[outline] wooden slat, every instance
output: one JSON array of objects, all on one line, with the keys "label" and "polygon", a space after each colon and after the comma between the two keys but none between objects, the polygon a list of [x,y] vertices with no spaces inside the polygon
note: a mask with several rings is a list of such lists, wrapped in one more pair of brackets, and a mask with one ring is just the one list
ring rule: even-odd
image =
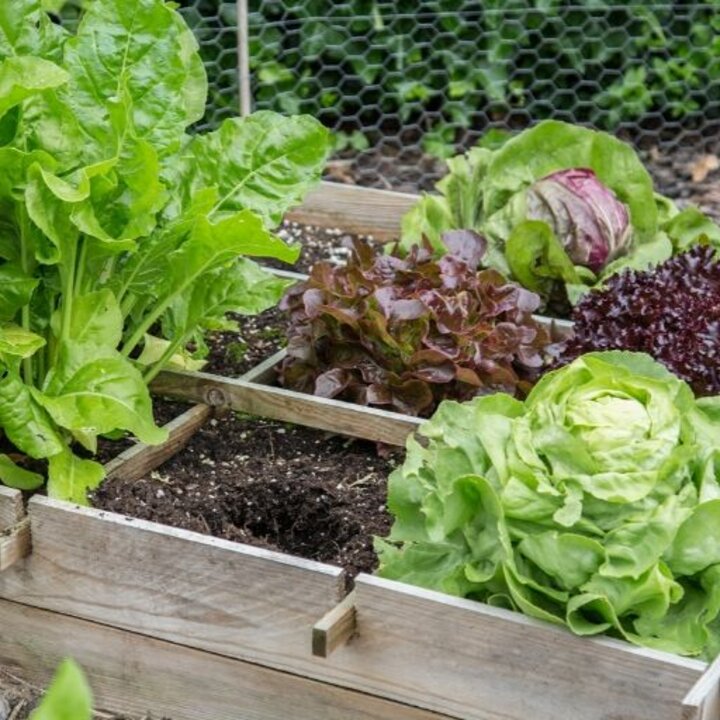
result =
[{"label": "wooden slat", "polygon": [[378,239],[389,240],[399,237],[402,216],[419,200],[417,195],[323,181],[318,188],[308,193],[302,206],[291,211],[287,216],[292,221],[324,227],[339,227],[348,232],[359,234],[368,234]]},{"label": "wooden slat", "polygon": [[228,406],[238,411],[374,441],[403,446],[408,435],[416,429],[422,421],[417,418],[374,408],[368,408],[336,400],[319,397],[270,386],[256,384],[242,379],[224,378],[213,374],[166,371],[159,374],[151,386],[153,393],[193,402],[203,402],[211,405]]},{"label": "wooden slat", "polygon": [[242,379],[246,381],[262,384],[273,384],[276,379],[276,373],[275,369],[286,356],[286,350],[282,349],[266,359],[243,375]]},{"label": "wooden slat", "polygon": [[344,600],[331,610],[313,627],[312,644],[312,651],[314,656],[324,658],[328,657],[335,649],[348,641],[356,631],[355,594],[353,590]]},{"label": "wooden slat", "polygon": [[720,657],[717,657],[689,692],[682,702],[682,720],[720,720]]},{"label": "wooden slat", "polygon": [[181,720],[447,720],[446,716],[420,710],[246,663],[152,639],[135,634],[0,600],[0,662],[13,668],[18,675],[38,685],[46,685],[60,659],[70,656],[75,658],[88,674],[98,707],[143,717],[150,711],[155,719],[165,717]]},{"label": "wooden slat", "polygon": [[357,636],[323,662],[335,671],[335,681],[398,700],[412,698],[418,705],[470,720],[679,720],[683,698],[705,669],[706,663],[641,648],[607,638],[579,638],[566,631],[520,614],[362,574],[356,581]]},{"label": "wooden slat", "polygon": [[213,414],[213,409],[207,405],[201,404],[191,408],[164,426],[169,432],[168,440],[162,444],[150,446],[139,443],[125,451],[105,465],[107,478],[121,477],[129,482],[139,479],[172,457],[184,447],[193,435]]},{"label": "wooden slat", "polygon": [[31,548],[31,542],[30,523],[29,518],[25,518],[19,522],[4,531],[0,535],[0,572],[4,571],[11,567],[21,560],[29,555]]},{"label": "wooden slat", "polygon": [[0,486],[0,532],[6,530],[21,520],[25,516],[22,499],[22,493],[18,490],[2,486]]},{"label": "wooden slat", "polygon": [[118,627],[285,669],[310,657],[311,626],[340,600],[344,593],[343,571],[331,566],[90,508],[81,507],[36,495],[28,505],[32,528],[33,551],[30,557],[0,575],[0,597]]}]

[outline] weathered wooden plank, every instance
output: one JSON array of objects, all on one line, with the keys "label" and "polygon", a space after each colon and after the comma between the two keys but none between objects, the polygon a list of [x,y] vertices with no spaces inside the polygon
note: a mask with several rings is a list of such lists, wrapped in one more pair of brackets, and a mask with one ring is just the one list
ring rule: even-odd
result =
[{"label": "weathered wooden plank", "polygon": [[0,532],[6,530],[21,520],[25,516],[22,499],[22,493],[18,490],[2,486],[0,486]]},{"label": "weathered wooden plank", "polygon": [[139,443],[128,449],[109,462],[105,466],[107,478],[120,477],[130,482],[142,477],[172,457],[184,447],[193,435],[213,414],[213,409],[207,405],[201,404],[192,407],[168,423],[164,426],[169,432],[169,438],[163,443],[158,445],[150,446]]},{"label": "weathered wooden plank", "polygon": [[38,496],[27,505],[32,527],[33,551],[29,558],[0,574],[0,597],[244,659],[266,663],[279,668],[296,667],[298,661],[310,657],[311,626],[343,597],[344,586],[342,569],[215,538]]},{"label": "weathered wooden plank", "polygon": [[0,572],[6,570],[30,554],[31,548],[31,540],[30,523],[29,518],[24,518],[14,525],[0,533]]},{"label": "weathered wooden plank", "polygon": [[286,355],[286,350],[282,349],[266,359],[243,375],[242,379],[246,381],[262,384],[273,384],[276,379],[276,373],[275,369],[282,361]]},{"label": "weathered wooden plank", "polygon": [[720,657],[717,657],[688,693],[682,702],[682,720],[720,720]]},{"label": "weathered wooden plank", "polygon": [[203,402],[211,405],[228,406],[238,411],[374,441],[403,446],[408,435],[418,428],[421,419],[379,409],[360,406],[271,386],[257,384],[240,378],[223,378],[213,374],[166,371],[159,374],[151,385],[153,393],[194,402]]},{"label": "weathered wooden plank", "polygon": [[296,222],[324,227],[339,227],[348,232],[359,234],[368,234],[378,239],[389,240],[399,237],[402,216],[419,200],[417,195],[323,181],[318,188],[308,193],[302,205],[288,213],[287,218]]},{"label": "weathered wooden plank", "polygon": [[0,600],[0,663],[16,668],[16,674],[39,685],[47,683],[58,662],[64,657],[73,656],[88,674],[97,706],[139,716],[151,711],[155,718],[168,717],[174,720],[375,720],[447,720],[446,716],[424,711],[251,664],[145,637],[140,635]]},{"label": "weathered wooden plank", "polygon": [[314,625],[312,639],[312,651],[314,656],[325,658],[329,656],[335,649],[348,641],[356,631],[355,593],[353,591],[343,600]]},{"label": "weathered wooden plank", "polygon": [[324,661],[337,682],[397,700],[412,699],[419,705],[470,720],[669,720],[679,720],[684,696],[705,670],[705,663],[636,647],[608,638],[579,638],[564,630],[513,612],[365,575],[356,581],[357,636]]}]

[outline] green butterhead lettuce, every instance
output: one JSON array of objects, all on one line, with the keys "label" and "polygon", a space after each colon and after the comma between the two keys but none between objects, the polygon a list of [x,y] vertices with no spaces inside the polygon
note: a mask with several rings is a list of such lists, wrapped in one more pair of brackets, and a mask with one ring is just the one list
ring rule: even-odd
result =
[{"label": "green butterhead lettuce", "polygon": [[642,353],[592,353],[542,378],[523,403],[503,394],[462,403],[446,402],[420,430],[427,443],[409,440],[406,463],[390,476],[388,505],[396,520],[389,538],[377,541],[383,576],[511,608],[585,634],[609,632],[638,644],[683,654],[708,657],[720,650],[720,483],[720,419],[715,402],[696,402],[689,387]]},{"label": "green butterhead lettuce", "polygon": [[[248,258],[273,257],[294,261],[298,252],[272,233],[283,215],[319,179],[329,148],[328,132],[310,117],[286,118],[270,112],[224,122],[216,132],[190,135],[187,130],[204,115],[207,81],[195,38],[171,3],[160,0],[92,0],[73,36],[52,23],[37,0],[18,0],[0,7],[0,370],[0,430],[22,455],[48,463],[48,494],[80,502],[103,478],[102,466],[72,454],[76,443],[94,453],[99,435],[128,430],[145,443],[159,443],[166,435],[154,425],[148,383],[170,361],[190,366],[199,359],[187,355],[189,341],[202,350],[205,329],[227,326],[226,312],[256,313],[276,303],[286,285]],[[39,478],[4,455],[0,457],[0,481],[18,487],[36,486]],[[163,337],[149,335],[157,327]]]}]

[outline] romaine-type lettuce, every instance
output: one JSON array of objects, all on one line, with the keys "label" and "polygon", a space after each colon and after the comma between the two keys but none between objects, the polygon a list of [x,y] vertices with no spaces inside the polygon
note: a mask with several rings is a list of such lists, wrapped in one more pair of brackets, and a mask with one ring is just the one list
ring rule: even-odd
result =
[{"label": "romaine-type lettuce", "polygon": [[683,654],[712,657],[720,651],[720,405],[718,398],[695,400],[689,387],[643,353],[608,352],[584,355],[565,368],[545,375],[524,402],[500,393],[462,403],[447,401],[419,431],[424,441],[408,440],[406,462],[390,476],[388,505],[396,520],[388,539],[377,541],[383,576],[517,610],[586,635],[610,632],[637,644]]},{"label": "romaine-type lettuce", "polygon": [[[188,363],[185,348],[190,340],[202,349],[204,327],[227,327],[226,312],[256,313],[275,303],[286,285],[244,256],[268,256],[293,261],[298,253],[270,232],[289,208],[318,180],[329,148],[327,131],[311,117],[287,118],[267,112],[225,121],[216,132],[191,135],[186,130],[203,116],[208,85],[196,41],[172,3],[155,0],[93,0],[73,37],[51,22],[38,0],[15,0],[0,7],[0,377],[0,428],[14,447],[31,458],[48,460],[48,494],[85,503],[86,490],[102,480],[102,467],[72,454],[73,442],[94,451],[98,435],[126,429],[148,444],[162,440],[165,435],[154,425],[147,383],[170,359]],[[43,484],[42,476],[15,466],[7,455],[0,457],[0,481],[28,489]]]},{"label": "romaine-type lettuce", "polygon": [[679,211],[672,201],[654,193],[651,177],[631,147],[608,134],[557,121],[546,121],[511,138],[495,150],[479,147],[448,161],[449,174],[437,184],[439,195],[424,195],[403,219],[401,246],[406,250],[426,236],[438,251],[442,251],[441,233],[451,229],[474,229],[487,237],[490,247],[485,262],[549,299],[561,285],[572,304],[588,289],[625,268],[644,269],[666,259],[704,238],[720,246],[720,229],[695,207]]}]

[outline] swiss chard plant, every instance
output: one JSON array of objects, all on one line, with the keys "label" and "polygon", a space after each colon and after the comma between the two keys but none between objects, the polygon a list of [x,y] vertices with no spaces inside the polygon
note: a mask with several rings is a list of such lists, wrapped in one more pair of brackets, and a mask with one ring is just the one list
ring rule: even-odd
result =
[{"label": "swiss chard plant", "polygon": [[442,237],[449,251],[436,261],[430,247],[415,246],[405,259],[375,251],[363,241],[355,240],[347,266],[334,267],[328,263],[316,263],[308,280],[289,289],[280,304],[290,315],[288,353],[281,367],[280,380],[286,387],[327,397],[336,397],[357,403],[388,408],[414,415],[429,415],[443,398],[463,399],[500,390],[523,396],[541,371],[549,333],[531,316],[539,304],[539,297],[491,269],[476,271],[486,246],[483,238],[470,231],[458,231]]},{"label": "swiss chard plant", "polygon": [[189,340],[201,344],[204,329],[225,326],[225,312],[255,313],[275,303],[286,285],[252,262],[247,256],[268,256],[293,261],[297,254],[270,231],[318,178],[329,147],[326,130],[309,117],[284,118],[269,112],[227,121],[215,132],[191,135],[186,131],[204,112],[207,82],[195,39],[171,4],[158,0],[96,0],[90,3],[74,36],[62,31],[43,11],[38,0],[19,0],[0,6],[0,376],[0,427],[11,450],[0,456],[0,481],[25,490],[40,486],[45,479],[28,460],[47,461],[48,494],[81,502],[103,476],[102,466],[72,451],[78,444],[93,453],[99,435],[128,430],[146,443],[160,442],[165,434],[154,425],[147,383],[172,359],[182,358]]},{"label": "swiss chard plant", "polygon": [[442,253],[441,233],[451,229],[470,228],[482,233],[490,241],[486,262],[540,294],[550,306],[555,298],[575,303],[583,293],[624,268],[647,268],[698,242],[709,241],[720,245],[720,228],[694,207],[679,211],[670,200],[654,193],[651,177],[631,147],[607,134],[555,121],[546,121],[510,139],[494,150],[478,147],[449,161],[449,173],[438,185],[439,195],[425,195],[404,218],[402,246],[408,248],[425,236]]}]

